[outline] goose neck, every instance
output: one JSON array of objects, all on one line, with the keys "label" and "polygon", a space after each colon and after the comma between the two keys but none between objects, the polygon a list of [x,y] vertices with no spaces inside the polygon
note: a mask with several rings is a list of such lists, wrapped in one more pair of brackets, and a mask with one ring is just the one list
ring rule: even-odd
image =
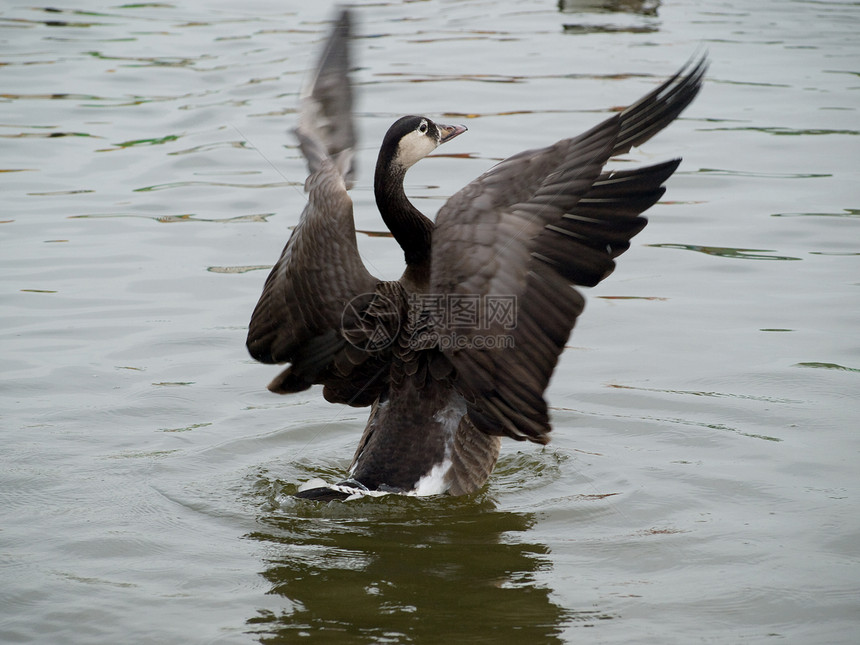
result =
[{"label": "goose neck", "polygon": [[429,262],[433,222],[425,216],[410,202],[405,193],[403,185],[406,170],[379,163],[376,172],[374,186],[376,202],[383,220],[395,239],[404,251],[407,266],[415,266]]}]

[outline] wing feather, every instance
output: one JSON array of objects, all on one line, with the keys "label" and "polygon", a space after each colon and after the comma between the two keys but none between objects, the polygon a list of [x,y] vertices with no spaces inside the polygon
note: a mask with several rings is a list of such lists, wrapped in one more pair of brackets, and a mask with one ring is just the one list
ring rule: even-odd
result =
[{"label": "wing feather", "polygon": [[366,270],[358,252],[354,224],[352,203],[340,172],[330,159],[325,158],[316,172],[308,178],[309,200],[298,225],[290,237],[278,261],[270,272],[250,322],[247,347],[252,357],[264,363],[293,363],[290,367],[270,384],[270,389],[282,393],[299,391],[330,379],[335,390],[346,385],[339,383],[340,377],[347,377],[352,368],[364,363],[370,355],[360,353],[351,360],[341,355],[349,346],[341,334],[342,319],[348,303],[358,296],[374,292],[379,281]]},{"label": "wing feather", "polygon": [[317,150],[304,145],[303,150],[311,173],[318,171],[320,160],[326,156],[336,160],[344,151],[350,151],[344,174],[346,184],[350,187],[355,176],[350,153],[355,149],[356,139],[352,110],[353,106],[352,86],[349,76],[350,67],[351,17],[350,11],[344,8],[335,22],[313,74],[307,81],[300,94],[298,131],[304,133],[308,140],[318,143],[321,147]]},{"label": "wing feather", "polygon": [[291,363],[268,385],[271,391],[281,393],[299,392],[316,383],[324,384],[324,396],[330,401],[362,406],[371,404],[388,383],[385,357],[348,344],[342,329],[345,313],[362,315],[365,310],[354,312],[356,306],[368,307],[379,282],[365,268],[357,249],[352,202],[347,192],[353,176],[352,153],[356,142],[352,111],[352,91],[349,77],[351,26],[350,12],[344,9],[334,23],[316,68],[301,92],[299,110],[299,124],[295,132],[310,172],[305,184],[308,202],[278,261],[271,271],[250,321],[247,346],[252,357],[264,363]]},{"label": "wing feather", "polygon": [[[443,323],[437,327],[466,338],[444,351],[456,372],[455,384],[466,400],[470,425],[484,433],[546,444],[550,428],[548,410],[543,394],[573,326],[584,307],[584,298],[573,286],[594,286],[613,271],[616,257],[629,248],[630,240],[647,224],[641,214],[663,195],[663,184],[679,165],[680,159],[642,168],[607,172],[602,169],[609,158],[647,140],[677,117],[698,93],[708,63],[704,58],[684,68],[641,100],[578,137],[564,140],[546,148],[520,153],[498,164],[452,197],[439,212],[433,238],[431,290],[450,299],[478,294],[485,308],[476,324],[467,329],[452,329]],[[494,319],[486,303],[497,297],[515,298],[515,322]],[[505,337],[505,344],[488,346],[488,339]]]}]

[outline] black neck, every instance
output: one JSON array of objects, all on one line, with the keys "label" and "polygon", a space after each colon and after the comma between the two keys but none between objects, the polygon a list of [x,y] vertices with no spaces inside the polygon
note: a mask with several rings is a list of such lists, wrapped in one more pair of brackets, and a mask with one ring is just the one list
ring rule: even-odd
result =
[{"label": "black neck", "polygon": [[403,250],[408,269],[429,266],[432,230],[434,226],[432,221],[411,204],[404,191],[403,184],[406,170],[383,159],[381,155],[376,168],[374,187],[376,202],[383,220],[395,239]]}]

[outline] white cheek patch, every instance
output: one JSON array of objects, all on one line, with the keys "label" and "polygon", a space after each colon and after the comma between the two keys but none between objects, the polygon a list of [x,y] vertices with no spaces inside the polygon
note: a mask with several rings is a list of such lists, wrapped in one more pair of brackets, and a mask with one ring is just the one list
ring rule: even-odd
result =
[{"label": "white cheek patch", "polygon": [[394,161],[405,169],[410,167],[433,151],[438,145],[433,139],[425,134],[414,131],[404,136],[399,142],[397,154]]}]

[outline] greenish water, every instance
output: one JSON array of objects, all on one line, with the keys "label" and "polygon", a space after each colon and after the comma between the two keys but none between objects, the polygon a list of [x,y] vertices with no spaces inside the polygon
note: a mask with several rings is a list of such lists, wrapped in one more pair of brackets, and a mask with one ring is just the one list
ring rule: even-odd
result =
[{"label": "greenish water", "polygon": [[83,1],[40,6],[16,3],[0,9],[0,639],[12,643],[506,643],[855,643],[860,635],[860,436],[860,297],[859,167],[860,6],[852,2],[807,1],[630,3],[511,1],[358,3],[359,182],[353,194],[361,252],[373,273],[392,280],[402,271],[401,255],[375,210],[369,181],[378,143],[390,123],[401,114],[422,113],[469,125],[469,132],[409,172],[408,191],[425,213],[500,158],[578,133],[645,93],[703,47],[713,60],[704,92],[680,120],[628,158],[643,165],[681,155],[685,160],[614,274],[593,291],[548,391],[555,431],[546,449],[508,442],[488,487],[470,498],[385,498],[322,506],[289,497],[304,480],[341,478],[366,420],[366,411],[329,406],[317,390],[282,398],[264,390],[275,369],[254,363],[243,350],[247,323],[265,277],[302,209],[304,165],[290,135],[300,86],[326,33],[331,6],[302,2],[100,3]]}]

